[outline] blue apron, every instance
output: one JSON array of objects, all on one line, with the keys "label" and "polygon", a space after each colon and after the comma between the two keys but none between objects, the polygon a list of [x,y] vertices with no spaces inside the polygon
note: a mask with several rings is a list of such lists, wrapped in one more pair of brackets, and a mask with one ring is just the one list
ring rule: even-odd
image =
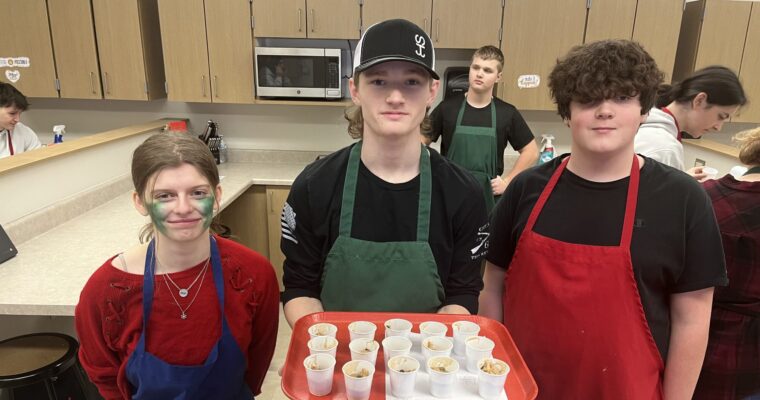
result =
[{"label": "blue apron", "polygon": [[146,351],[145,340],[152,305],[154,288],[154,277],[152,262],[154,258],[155,244],[154,240],[149,244],[145,262],[143,296],[143,328],[138,344],[128,360],[126,368],[126,376],[132,387],[132,400],[153,400],[228,399],[233,400],[252,399],[253,395],[245,382],[246,360],[228,326],[224,312],[224,290],[221,260],[216,242],[212,237],[210,245],[213,277],[217,292],[222,319],[222,331],[221,336],[202,365],[192,366],[171,365]]}]

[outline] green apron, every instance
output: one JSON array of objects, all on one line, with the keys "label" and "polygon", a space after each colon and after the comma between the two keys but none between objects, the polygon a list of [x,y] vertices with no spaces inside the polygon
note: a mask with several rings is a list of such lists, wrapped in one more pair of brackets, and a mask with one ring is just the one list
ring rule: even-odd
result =
[{"label": "green apron", "polygon": [[482,185],[488,212],[494,207],[495,201],[491,184],[491,180],[496,177],[497,159],[497,143],[496,114],[494,102],[490,103],[491,127],[470,126],[462,125],[462,120],[466,105],[466,99],[464,99],[460,108],[457,119],[455,130],[452,136],[452,142],[447,151],[447,158],[471,172]]},{"label": "green apron", "polygon": [[436,312],[443,304],[444,292],[438,272],[438,268],[428,242],[430,209],[432,187],[429,152],[421,145],[420,174],[420,186],[417,227],[417,240],[408,242],[374,242],[356,239],[351,237],[357,180],[362,143],[360,140],[351,150],[347,167],[342,197],[339,234],[326,258],[322,278],[321,300],[325,311],[355,311]]}]

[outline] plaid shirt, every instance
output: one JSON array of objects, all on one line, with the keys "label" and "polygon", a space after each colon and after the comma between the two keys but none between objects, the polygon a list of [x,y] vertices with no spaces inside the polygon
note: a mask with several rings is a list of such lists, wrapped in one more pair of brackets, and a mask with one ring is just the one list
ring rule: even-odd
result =
[{"label": "plaid shirt", "polygon": [[714,400],[729,399],[741,399],[760,392],[760,182],[741,182],[728,175],[718,180],[708,180],[703,184],[712,201],[721,232],[730,286],[715,289],[713,314],[711,318],[710,335],[704,364],[694,398]]}]

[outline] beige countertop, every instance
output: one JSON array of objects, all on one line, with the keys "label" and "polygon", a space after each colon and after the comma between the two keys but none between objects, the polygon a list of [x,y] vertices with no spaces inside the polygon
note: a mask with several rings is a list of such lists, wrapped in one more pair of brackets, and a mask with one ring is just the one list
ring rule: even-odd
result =
[{"label": "beige countertop", "polygon": [[[0,315],[72,316],[82,288],[92,273],[110,257],[138,243],[139,230],[149,220],[141,215],[132,207],[131,192],[126,192],[85,213],[19,245],[17,256],[0,265]],[[219,166],[222,177],[222,208],[227,206],[252,185],[291,185],[296,176],[302,171],[307,161],[281,163],[261,162],[230,163]]]}]

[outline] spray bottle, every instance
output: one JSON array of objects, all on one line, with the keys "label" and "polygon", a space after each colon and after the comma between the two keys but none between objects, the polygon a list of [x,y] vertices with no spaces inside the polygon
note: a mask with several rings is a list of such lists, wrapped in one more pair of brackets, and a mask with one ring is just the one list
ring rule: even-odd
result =
[{"label": "spray bottle", "polygon": [[53,128],[54,136],[54,140],[53,142],[54,144],[63,142],[63,136],[65,132],[65,125],[55,125]]},{"label": "spray bottle", "polygon": [[538,165],[543,164],[553,159],[555,154],[554,146],[552,141],[556,138],[551,134],[543,134],[542,137],[542,142],[543,146],[538,159]]}]

